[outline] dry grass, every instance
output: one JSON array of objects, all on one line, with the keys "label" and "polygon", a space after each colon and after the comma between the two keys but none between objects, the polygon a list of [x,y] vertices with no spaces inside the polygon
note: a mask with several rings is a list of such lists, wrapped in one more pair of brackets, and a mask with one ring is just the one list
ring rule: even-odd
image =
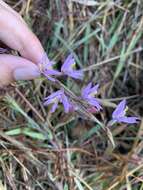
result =
[{"label": "dry grass", "polygon": [[[12,84],[10,88],[0,89],[0,123],[1,127],[0,134],[0,190],[68,190],[143,190],[143,140],[143,122],[137,125],[130,125],[120,124],[110,129],[113,136],[116,147],[114,149],[106,133],[98,124],[79,118],[74,115],[65,115],[61,109],[51,115],[42,103],[43,98],[53,90],[53,86],[43,78],[30,82],[20,82],[16,84]],[[132,1],[128,0],[119,0],[113,1],[109,0],[101,1],[96,1],[74,0],[11,0],[7,0],[8,3],[21,14],[32,29],[38,36],[50,58],[55,60],[60,65],[66,55],[70,52],[74,53],[79,68],[84,70],[86,76],[84,80],[85,85],[90,80],[99,83],[101,87],[99,95],[105,107],[104,111],[95,116],[104,123],[110,119],[110,115],[116,103],[124,97],[129,101],[130,112],[141,117],[143,113],[143,87],[143,56],[142,52],[143,22],[143,4],[141,0]],[[63,82],[70,90],[78,93],[79,89],[84,84],[68,80]]]}]

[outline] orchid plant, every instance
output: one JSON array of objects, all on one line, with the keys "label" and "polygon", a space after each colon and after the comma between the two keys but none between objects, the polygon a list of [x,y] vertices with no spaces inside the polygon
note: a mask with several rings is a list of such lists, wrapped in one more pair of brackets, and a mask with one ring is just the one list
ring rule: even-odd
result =
[{"label": "orchid plant", "polygon": [[[50,110],[51,113],[55,112],[60,102],[63,105],[65,113],[69,113],[71,111],[77,111],[81,110],[86,114],[93,117],[94,119],[93,113],[98,112],[103,109],[100,102],[99,101],[95,96],[97,95],[99,87],[99,83],[94,86],[91,81],[90,83],[81,90],[81,96],[78,96],[78,97],[74,94],[69,92],[65,86],[64,88],[62,84],[60,89],[48,96],[44,99],[44,105],[47,106],[52,105],[51,109]],[[53,69],[54,62],[49,60],[49,59],[45,54],[43,58],[43,59],[39,65],[40,71],[47,79],[55,83],[61,84],[57,78],[55,77],[63,76],[72,77],[70,78],[82,80],[84,76],[83,71],[81,70],[77,70],[75,69],[76,63],[75,65],[75,60],[72,54],[70,54],[66,59],[63,64],[61,68],[61,72]],[[117,106],[115,110],[113,112],[111,121],[108,122],[107,127],[109,123],[111,127],[114,123],[124,123],[131,124],[136,123],[140,120],[139,119],[138,117],[129,117],[125,116],[127,110],[126,101],[127,100],[122,100]],[[95,118],[95,121],[99,122],[97,123],[102,125],[102,123],[96,119]]]}]

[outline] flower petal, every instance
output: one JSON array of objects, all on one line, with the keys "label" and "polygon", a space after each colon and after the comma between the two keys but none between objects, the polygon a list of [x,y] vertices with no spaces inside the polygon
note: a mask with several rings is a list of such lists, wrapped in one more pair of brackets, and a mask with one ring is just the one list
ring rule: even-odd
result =
[{"label": "flower petal", "polygon": [[112,114],[112,118],[114,118],[112,119],[122,117],[126,114],[124,113],[126,106],[126,100],[122,100],[118,105]]},{"label": "flower petal", "polygon": [[52,99],[47,99],[49,100],[44,100],[46,101],[42,104],[45,106],[49,106],[48,105],[53,103]]},{"label": "flower petal", "polygon": [[58,101],[56,101],[53,105],[50,111],[50,113],[54,113],[58,106]]},{"label": "flower petal", "polygon": [[62,102],[64,107],[65,113],[68,113],[70,108],[70,104],[68,99],[66,95],[64,93],[62,96]]},{"label": "flower petal", "polygon": [[45,75],[56,75],[60,76],[62,73],[56,70],[51,69],[47,69],[42,73]]},{"label": "flower petal", "polygon": [[53,62],[54,61],[50,61],[46,53],[45,52],[40,63],[40,65],[42,65],[43,70],[52,68]]},{"label": "flower petal", "polygon": [[72,70],[72,66],[75,62],[74,58],[72,54],[70,54],[66,59],[64,63],[61,68],[61,71],[65,73],[66,72]]},{"label": "flower petal", "polygon": [[55,92],[45,98],[44,99],[44,100],[53,99],[57,97],[58,99],[59,97],[63,92],[61,91],[63,90],[59,90]]},{"label": "flower petal", "polygon": [[88,95],[92,86],[92,82],[90,82],[87,86],[82,89],[81,94],[82,98],[85,98],[83,99],[88,98]]},{"label": "flower petal", "polygon": [[77,70],[74,71],[74,70],[70,72],[65,73],[67,74],[67,75],[73,78],[82,80],[83,78],[83,72],[80,70],[75,71]]},{"label": "flower petal", "polygon": [[102,109],[102,108],[96,98],[91,98],[86,101],[91,105],[96,107],[98,111]]},{"label": "flower petal", "polygon": [[141,120],[137,117],[120,117],[120,119],[119,117],[117,121],[120,122],[128,123],[129,124],[138,123],[139,120]]},{"label": "flower petal", "polygon": [[93,95],[97,94],[97,91],[99,87],[99,84],[96,85],[90,89],[90,93],[95,94]]}]

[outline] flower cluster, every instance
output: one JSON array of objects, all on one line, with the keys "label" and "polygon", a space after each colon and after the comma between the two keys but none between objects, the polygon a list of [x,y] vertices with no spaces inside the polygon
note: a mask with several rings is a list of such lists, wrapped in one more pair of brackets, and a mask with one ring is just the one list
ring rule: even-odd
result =
[{"label": "flower cluster", "polygon": [[53,69],[53,65],[56,63],[54,61],[50,61],[46,54],[45,53],[42,59],[40,64],[39,62],[40,73],[41,72],[48,80],[55,81],[54,75],[55,76],[60,76],[61,74],[62,73],[58,71]]},{"label": "flower cluster", "polygon": [[[49,80],[55,82],[58,80],[55,77],[64,75],[70,77],[74,79],[78,79],[82,80],[84,76],[82,70],[76,70],[75,67],[75,62],[74,58],[72,54],[70,54],[66,59],[63,64],[61,68],[61,72],[53,69],[54,62],[49,60],[47,56],[46,55],[44,56],[42,61],[39,65],[40,70],[43,75]],[[65,113],[67,113],[71,111],[72,110],[77,110],[79,106],[74,105],[73,103],[68,97],[64,89],[63,88],[53,93],[44,99],[44,104],[45,106],[52,105],[50,112],[53,113],[57,109],[59,102],[63,105]],[[99,87],[99,84],[96,84],[94,87],[91,81],[90,83],[81,90],[81,94],[78,98],[82,101],[86,103],[86,107],[88,111],[92,113],[98,112],[103,109],[99,101],[95,96],[97,95]],[[112,115],[112,119],[110,123],[120,122],[132,124],[132,123],[136,123],[140,120],[139,119],[138,117],[129,117],[125,116],[127,108],[126,104],[126,100],[122,100],[124,101],[121,101],[113,112]]]},{"label": "flower cluster", "polygon": [[120,122],[132,124],[133,123],[137,123],[139,119],[138,117],[129,117],[125,116],[127,109],[128,109],[126,105],[126,100],[122,100],[118,105],[117,107],[112,114],[112,121],[115,122]]},{"label": "flower cluster", "polygon": [[99,86],[98,84],[92,87],[92,83],[90,82],[87,86],[82,89],[81,96],[84,100],[88,102],[90,106],[91,105],[93,107],[94,107],[98,110],[96,111],[100,111],[102,108],[96,98],[94,97],[97,93]]},{"label": "flower cluster", "polygon": [[67,97],[64,93],[64,92],[63,88],[62,90],[59,90],[53,93],[49,96],[45,98],[45,100],[44,105],[46,106],[50,104],[53,104],[51,109],[50,111],[51,113],[55,112],[56,108],[57,110],[58,104],[58,103],[62,103],[64,107],[65,113],[68,113],[70,109],[70,103]]},{"label": "flower cluster", "polygon": [[54,61],[50,61],[46,54],[43,57],[43,58],[40,64],[39,65],[41,73],[50,80],[53,81],[54,81],[56,80],[52,77],[55,76],[59,76],[63,75],[71,77],[75,79],[79,79],[82,80],[83,78],[83,74],[82,70],[76,70],[74,69],[75,65],[75,61],[73,55],[71,54],[69,55],[63,64],[61,68],[61,72],[58,71],[53,69],[53,65],[56,63]]}]

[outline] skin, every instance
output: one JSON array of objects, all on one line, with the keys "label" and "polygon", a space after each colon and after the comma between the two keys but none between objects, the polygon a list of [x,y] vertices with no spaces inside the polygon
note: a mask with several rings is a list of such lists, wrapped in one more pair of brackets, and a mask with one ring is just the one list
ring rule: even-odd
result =
[{"label": "skin", "polygon": [[[36,67],[36,66],[42,59],[44,52],[43,48],[40,42],[36,36],[32,33],[20,15],[12,9],[6,4],[1,0],[0,1],[0,41],[2,42],[12,49],[16,50],[20,53],[21,57],[17,56],[10,55],[4,54],[0,54],[0,87],[10,84],[12,81],[16,80],[14,76],[15,71],[18,69],[29,69]],[[26,76],[28,77],[26,78],[25,76],[25,79],[31,79],[35,77]]]}]

